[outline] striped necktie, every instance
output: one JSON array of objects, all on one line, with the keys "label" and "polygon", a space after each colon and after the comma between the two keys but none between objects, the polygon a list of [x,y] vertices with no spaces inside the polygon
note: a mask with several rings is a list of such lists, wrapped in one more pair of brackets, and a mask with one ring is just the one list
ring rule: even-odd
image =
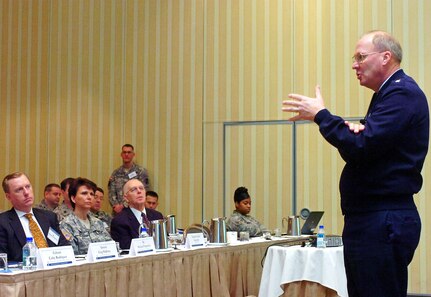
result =
[{"label": "striped necktie", "polygon": [[150,227],[150,222],[148,218],[144,212],[141,213],[142,219],[142,221],[146,227],[147,231],[147,232],[150,236],[152,233],[150,228],[151,226]]},{"label": "striped necktie", "polygon": [[27,218],[29,222],[29,227],[32,234],[37,247],[39,248],[43,248],[48,247],[47,241],[46,240],[42,232],[37,224],[33,218],[31,213],[26,213],[28,214],[23,215]]}]

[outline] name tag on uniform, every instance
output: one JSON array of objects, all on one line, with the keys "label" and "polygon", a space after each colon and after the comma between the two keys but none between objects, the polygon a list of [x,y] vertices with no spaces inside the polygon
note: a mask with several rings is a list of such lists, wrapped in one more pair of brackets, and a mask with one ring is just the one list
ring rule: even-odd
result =
[{"label": "name tag on uniform", "polygon": [[133,179],[133,178],[137,177],[137,173],[134,171],[128,174],[129,179]]},{"label": "name tag on uniform", "polygon": [[90,243],[89,246],[88,250],[87,257],[86,256],[88,262],[97,262],[105,260],[110,260],[118,258],[118,253],[116,245],[117,244],[113,241],[108,241],[104,242],[98,242]]}]

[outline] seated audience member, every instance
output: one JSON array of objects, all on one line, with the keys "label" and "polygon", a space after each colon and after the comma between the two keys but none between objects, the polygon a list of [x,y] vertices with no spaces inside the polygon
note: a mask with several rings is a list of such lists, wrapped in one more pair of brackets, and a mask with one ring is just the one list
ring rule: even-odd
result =
[{"label": "seated audience member", "polygon": [[146,198],[145,207],[147,208],[154,209],[154,211],[157,207],[159,203],[158,202],[159,197],[157,193],[154,191],[146,191]]},{"label": "seated audience member", "polygon": [[96,184],[89,180],[84,178],[77,178],[70,184],[69,191],[69,197],[74,211],[63,220],[60,223],[60,228],[64,235],[71,243],[75,254],[80,255],[87,253],[89,244],[93,242],[100,242],[112,240],[102,221],[89,214],[94,197],[94,193],[97,187]]},{"label": "seated audience member", "polygon": [[98,187],[97,186],[94,196],[93,202],[91,208],[91,214],[100,220],[105,223],[105,228],[109,231],[110,226],[112,218],[109,214],[102,210],[101,209],[102,204],[104,199],[104,192],[102,188]]},{"label": "seated audience member", "polygon": [[163,215],[159,212],[153,209],[145,208],[146,192],[143,183],[137,179],[131,179],[125,183],[123,188],[124,198],[130,207],[124,209],[112,219],[111,226],[111,234],[113,239],[117,242],[119,242],[122,249],[130,249],[131,239],[139,237],[140,227],[141,224],[145,224],[151,236],[150,221],[154,220],[163,219]]},{"label": "seated audience member", "polygon": [[65,217],[66,217],[73,212],[73,208],[71,202],[70,203],[69,188],[71,183],[73,182],[74,178],[69,177],[69,178],[64,179],[60,184],[62,192],[63,200],[62,204],[59,205],[54,211],[57,215],[57,217],[60,223]]},{"label": "seated audience member", "polygon": [[44,199],[37,205],[34,207],[37,208],[52,211],[57,207],[58,207],[60,200],[60,198],[62,194],[60,185],[53,183],[46,185],[44,191]]},{"label": "seated audience member", "polygon": [[34,202],[33,189],[28,177],[23,172],[16,172],[6,176],[3,180],[2,185],[6,197],[11,203],[13,208],[5,212],[0,214],[0,252],[7,253],[9,261],[22,262],[22,248],[26,243],[26,237],[33,237],[35,243],[38,248],[61,246],[69,244],[60,231],[59,224],[56,215],[49,211],[38,209],[32,207]]},{"label": "seated audience member", "polygon": [[266,228],[253,217],[249,215],[251,208],[251,199],[247,188],[243,187],[240,187],[235,190],[234,197],[235,209],[230,217],[227,221],[226,226],[228,231],[235,231],[240,232],[245,231],[249,232],[249,237],[257,236],[261,236],[263,232]]}]

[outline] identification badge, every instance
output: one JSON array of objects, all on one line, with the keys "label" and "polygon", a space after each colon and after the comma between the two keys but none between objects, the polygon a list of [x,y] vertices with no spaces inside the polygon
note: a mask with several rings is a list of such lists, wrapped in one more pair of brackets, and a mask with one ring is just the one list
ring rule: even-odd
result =
[{"label": "identification badge", "polygon": [[59,233],[57,233],[54,229],[50,227],[48,233],[48,239],[54,243],[56,244],[54,245],[58,245],[60,236]]},{"label": "identification badge", "polygon": [[129,179],[133,179],[133,178],[137,177],[137,175],[136,171],[134,171],[128,174]]}]

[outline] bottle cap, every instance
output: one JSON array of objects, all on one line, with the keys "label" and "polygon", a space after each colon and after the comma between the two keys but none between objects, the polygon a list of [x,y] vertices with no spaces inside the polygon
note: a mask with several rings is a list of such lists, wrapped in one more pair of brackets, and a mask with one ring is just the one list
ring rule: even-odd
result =
[{"label": "bottle cap", "polygon": [[28,242],[32,242],[33,240],[33,238],[31,237],[27,237],[26,240]]},{"label": "bottle cap", "polygon": [[325,226],[321,225],[320,224],[319,229],[323,229],[324,227]]}]

